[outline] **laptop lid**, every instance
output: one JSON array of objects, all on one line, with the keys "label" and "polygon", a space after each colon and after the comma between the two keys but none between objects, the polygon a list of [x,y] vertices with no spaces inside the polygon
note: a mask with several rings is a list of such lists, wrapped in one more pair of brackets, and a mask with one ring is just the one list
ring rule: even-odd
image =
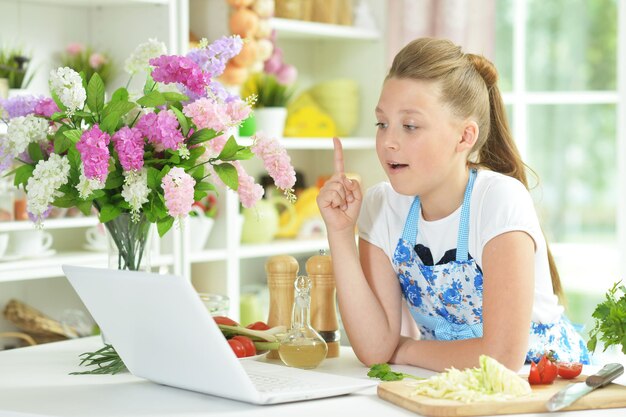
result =
[{"label": "laptop lid", "polygon": [[259,402],[259,394],[189,281],[174,275],[62,265],[63,271],[106,337],[112,344],[132,374],[162,384],[249,402]]}]

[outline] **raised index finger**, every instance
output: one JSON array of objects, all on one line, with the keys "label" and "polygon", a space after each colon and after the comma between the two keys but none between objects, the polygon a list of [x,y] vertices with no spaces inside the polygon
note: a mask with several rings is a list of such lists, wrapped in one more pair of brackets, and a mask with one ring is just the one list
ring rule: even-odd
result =
[{"label": "raised index finger", "polygon": [[344,162],[342,145],[340,140],[336,137],[333,138],[334,150],[334,159],[335,173],[344,174]]}]

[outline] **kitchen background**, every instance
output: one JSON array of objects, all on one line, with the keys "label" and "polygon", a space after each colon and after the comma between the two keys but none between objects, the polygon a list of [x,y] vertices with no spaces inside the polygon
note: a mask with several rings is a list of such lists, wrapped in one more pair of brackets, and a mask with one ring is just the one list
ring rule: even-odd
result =
[{"label": "kitchen background", "polygon": [[[394,54],[408,41],[419,36],[447,37],[462,45],[466,51],[484,54],[495,62],[500,72],[500,84],[515,137],[526,161],[539,178],[532,192],[543,227],[557,261],[568,300],[567,315],[586,332],[592,324],[591,311],[613,284],[626,275],[626,129],[626,6],[617,0],[485,0],[468,2],[456,0],[255,0],[247,11],[262,17],[274,9],[275,16],[267,21],[275,32],[275,45],[282,50],[282,61],[297,70],[283,141],[299,174],[300,204],[282,214],[282,222],[258,231],[250,219],[262,214],[277,218],[276,209],[268,204],[253,214],[241,212],[236,193],[222,191],[216,201],[215,220],[206,241],[199,236],[197,223],[188,222],[152,245],[152,269],[177,273],[191,280],[198,291],[225,294],[231,299],[230,316],[238,319],[240,302],[260,320],[267,319],[266,259],[278,253],[296,256],[302,272],[307,258],[328,246],[314,204],[316,185],[332,172],[332,133],[338,133],[344,140],[346,171],[359,176],[366,188],[385,178],[374,153],[374,110],[382,80]],[[128,78],[122,66],[136,46],[152,37],[164,42],[170,53],[184,53],[202,37],[211,41],[249,24],[249,14],[233,18],[235,11],[230,5],[251,2],[217,0],[0,0],[0,63],[13,50],[28,58],[25,89],[5,91],[9,96],[25,93],[48,95],[47,74],[82,48],[90,47],[111,72],[109,86],[125,85]],[[34,232],[33,224],[23,217],[23,194],[6,181],[0,183],[0,308],[15,298],[57,321],[72,320],[84,307],[61,273],[60,264],[107,266],[107,249],[95,217],[78,215],[72,211],[55,211],[43,226],[50,239]],[[230,68],[225,82],[243,84],[254,65]],[[0,332],[16,331],[14,312],[0,318]],[[20,344],[15,338],[1,338],[0,349]],[[245,165],[250,174],[261,174],[262,166],[252,163]],[[140,89],[143,82],[134,78],[130,88]],[[291,212],[297,224],[286,227]],[[6,133],[6,123],[0,123],[0,135]]]}]

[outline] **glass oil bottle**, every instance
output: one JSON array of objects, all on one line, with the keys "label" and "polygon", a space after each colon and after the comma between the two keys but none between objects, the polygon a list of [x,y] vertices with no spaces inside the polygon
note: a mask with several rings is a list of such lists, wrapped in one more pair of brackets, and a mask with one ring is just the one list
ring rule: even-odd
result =
[{"label": "glass oil bottle", "polygon": [[281,340],[278,352],[281,360],[288,366],[304,369],[311,369],[317,367],[325,358],[328,350],[327,345],[323,338],[312,328],[310,321],[310,306],[311,300],[310,296],[311,284],[311,279],[306,276],[299,276],[294,283],[295,289],[291,328],[285,337]]}]

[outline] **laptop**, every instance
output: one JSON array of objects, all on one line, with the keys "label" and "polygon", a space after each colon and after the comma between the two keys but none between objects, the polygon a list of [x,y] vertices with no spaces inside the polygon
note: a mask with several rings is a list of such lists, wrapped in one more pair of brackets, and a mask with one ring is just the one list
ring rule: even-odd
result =
[{"label": "laptop", "polygon": [[89,311],[132,374],[160,384],[256,404],[271,404],[321,398],[347,394],[376,384],[374,380],[348,377],[295,368],[253,360],[240,360],[236,356],[189,281],[173,275],[62,265],[63,271]]}]

